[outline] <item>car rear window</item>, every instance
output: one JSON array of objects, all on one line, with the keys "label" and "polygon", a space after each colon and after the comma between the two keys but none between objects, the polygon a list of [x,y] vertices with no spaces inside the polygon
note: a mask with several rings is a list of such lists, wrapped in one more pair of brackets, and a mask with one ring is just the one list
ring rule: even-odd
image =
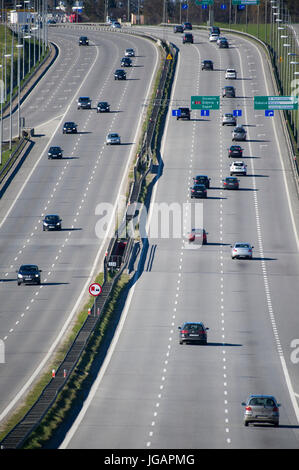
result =
[{"label": "car rear window", "polygon": [[249,405],[254,406],[275,406],[273,399],[264,397],[255,397],[250,400]]}]

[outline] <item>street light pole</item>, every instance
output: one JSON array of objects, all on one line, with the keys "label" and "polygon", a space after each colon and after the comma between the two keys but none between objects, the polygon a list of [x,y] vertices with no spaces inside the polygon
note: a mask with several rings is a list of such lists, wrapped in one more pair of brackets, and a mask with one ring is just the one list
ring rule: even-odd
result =
[{"label": "street light pole", "polygon": [[13,85],[13,71],[14,53],[13,55],[14,49],[13,50],[14,44],[14,32],[12,32],[11,51],[11,68],[10,87],[10,131],[9,148],[11,151],[12,147],[12,103]]},{"label": "street light pole", "polygon": [[18,50],[18,68],[17,72],[18,76],[17,76],[18,94],[18,137],[20,140],[20,49],[24,47],[23,46],[22,44],[17,44],[16,46]]}]

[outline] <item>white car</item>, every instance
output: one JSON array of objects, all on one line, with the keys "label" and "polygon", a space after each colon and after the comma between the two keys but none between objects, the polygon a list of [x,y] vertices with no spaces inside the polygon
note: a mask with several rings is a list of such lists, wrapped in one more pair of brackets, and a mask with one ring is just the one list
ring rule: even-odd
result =
[{"label": "white car", "polygon": [[209,37],[209,41],[212,42],[216,42],[218,40],[219,36],[220,35],[216,34],[212,33]]},{"label": "white car", "polygon": [[237,73],[235,69],[227,69],[225,75],[225,79],[237,79]]},{"label": "white car", "polygon": [[127,48],[125,51],[125,57],[135,57],[135,52],[133,48]]},{"label": "white car", "polygon": [[118,145],[122,142],[121,141],[119,134],[115,133],[109,133],[106,138],[106,145]]},{"label": "white car", "polygon": [[230,169],[230,176],[237,175],[242,175],[246,176],[247,172],[247,165],[242,161],[235,161],[231,164]]},{"label": "white car", "polygon": [[252,249],[255,248],[248,243],[238,242],[231,246],[232,249],[231,254],[232,259],[234,259],[245,258],[252,259]]},{"label": "white car", "polygon": [[222,117],[222,126],[227,125],[231,125],[235,126],[237,125],[237,121],[235,115],[234,117],[232,113],[225,113]]}]

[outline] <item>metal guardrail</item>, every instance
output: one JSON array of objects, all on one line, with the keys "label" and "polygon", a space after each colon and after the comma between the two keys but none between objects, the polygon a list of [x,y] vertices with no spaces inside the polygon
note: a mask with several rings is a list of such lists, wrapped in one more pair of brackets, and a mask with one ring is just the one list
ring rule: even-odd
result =
[{"label": "metal guardrail", "polygon": [[28,142],[28,138],[22,137],[16,149],[14,150],[9,158],[3,167],[0,172],[0,186],[4,179],[7,175],[15,161],[18,157],[20,153],[23,149],[25,145],[26,142]]},{"label": "metal guardrail", "polygon": [[[131,255],[134,244],[133,238],[129,237],[126,240],[126,245],[122,255],[121,262],[117,273],[112,281],[108,280],[108,261],[112,254],[115,244],[118,240],[116,233],[111,240],[104,261],[104,281],[101,295],[95,298],[95,302],[90,312],[72,344],[51,380],[44,388],[39,398],[18,424],[4,437],[0,444],[0,449],[5,449],[20,448],[32,433],[38,426],[55,401],[58,395],[66,384],[70,376],[77,364],[86,345],[97,324],[102,318],[101,314],[109,301],[109,297],[114,287],[127,265]],[[139,155],[139,159],[149,152],[151,156],[151,151],[158,113],[158,106],[154,106],[147,131],[151,138],[145,140],[145,145]],[[137,201],[143,181],[151,168],[151,157],[147,158],[148,164],[143,173],[141,178],[134,182],[135,187],[131,194],[130,203]],[[159,96],[162,96],[169,67],[169,63],[165,56],[163,71],[160,78],[159,88]]]}]

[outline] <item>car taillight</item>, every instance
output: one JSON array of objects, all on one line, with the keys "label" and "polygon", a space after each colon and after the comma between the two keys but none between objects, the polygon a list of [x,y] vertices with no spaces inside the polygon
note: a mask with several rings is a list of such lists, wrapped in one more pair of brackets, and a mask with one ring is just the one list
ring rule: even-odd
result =
[{"label": "car taillight", "polygon": [[194,192],[196,190],[192,189],[191,192]]},{"label": "car taillight", "polygon": [[235,252],[238,250],[234,249],[232,250]]},{"label": "car taillight", "polygon": [[278,412],[278,409],[275,405],[273,408],[273,412]]},{"label": "car taillight", "polygon": [[182,330],[181,333],[186,334],[188,333],[188,330]]},{"label": "car taillight", "polygon": [[248,411],[252,411],[252,408],[250,406],[246,406],[245,410]]}]

